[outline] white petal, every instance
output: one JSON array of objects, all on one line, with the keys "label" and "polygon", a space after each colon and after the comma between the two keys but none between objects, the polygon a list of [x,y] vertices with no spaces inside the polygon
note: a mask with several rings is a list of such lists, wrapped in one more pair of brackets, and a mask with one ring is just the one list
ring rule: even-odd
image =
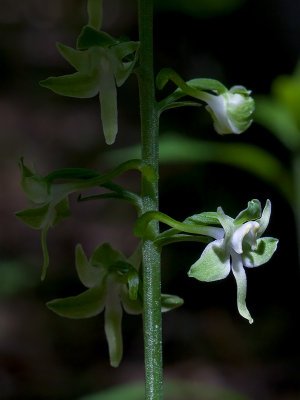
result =
[{"label": "white petal", "polygon": [[237,254],[233,253],[231,254],[232,260],[232,269],[237,285],[237,304],[240,315],[247,319],[251,325],[253,320],[247,308],[246,303],[247,281],[246,274],[243,265],[241,256]]},{"label": "white petal", "polygon": [[250,221],[246,223],[245,223],[236,229],[231,238],[231,245],[235,252],[239,254],[243,254],[242,243],[244,238],[247,234],[252,248],[255,248],[256,234],[259,228],[259,224],[255,221]]}]

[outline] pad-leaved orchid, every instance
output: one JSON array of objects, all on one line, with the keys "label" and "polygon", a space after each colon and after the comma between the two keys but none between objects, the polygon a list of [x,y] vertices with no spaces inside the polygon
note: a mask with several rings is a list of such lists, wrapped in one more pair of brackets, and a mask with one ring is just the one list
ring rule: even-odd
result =
[{"label": "pad-leaved orchid", "polygon": [[251,323],[254,323],[246,305],[246,298],[247,284],[246,275],[244,267],[250,268],[259,266],[265,263],[271,258],[277,247],[278,240],[271,237],[261,237],[268,225],[271,211],[271,203],[268,199],[261,215],[261,206],[259,200],[253,200],[248,203],[248,208],[244,210],[234,219],[226,215],[220,206],[217,211],[218,219],[224,230],[224,238],[219,238],[208,244],[201,256],[191,267],[188,274],[193,277],[201,281],[210,282],[226,278],[232,269],[237,285],[237,304],[239,313]]}]

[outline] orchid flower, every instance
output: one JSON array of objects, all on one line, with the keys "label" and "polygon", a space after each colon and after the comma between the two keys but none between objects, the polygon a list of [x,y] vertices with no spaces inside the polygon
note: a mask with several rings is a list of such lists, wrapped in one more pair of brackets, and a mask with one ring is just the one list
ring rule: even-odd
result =
[{"label": "orchid flower", "polygon": [[244,267],[250,268],[259,266],[270,260],[277,247],[278,240],[271,237],[261,237],[268,225],[271,212],[271,203],[268,199],[261,215],[261,206],[259,200],[253,200],[248,203],[248,208],[244,210],[234,219],[226,215],[220,206],[218,209],[217,216],[219,221],[223,228],[223,236],[221,239],[218,230],[218,235],[213,242],[209,243],[198,260],[190,268],[188,275],[201,281],[208,282],[225,279],[232,269],[237,284],[237,304],[239,313],[251,323],[254,322],[247,308],[246,303],[247,280]]},{"label": "orchid flower", "polygon": [[211,114],[216,132],[220,134],[226,134],[230,133],[239,134],[245,131],[251,124],[253,120],[251,118],[255,108],[253,99],[250,95],[251,91],[242,86],[233,86],[232,88],[224,93],[218,95],[202,92],[199,97],[208,104],[206,107],[207,111]]},{"label": "orchid flower", "polygon": [[239,134],[245,131],[251,124],[253,120],[251,118],[255,108],[255,103],[253,99],[250,95],[251,91],[246,89],[244,86],[237,85],[228,90],[221,82],[214,79],[200,78],[193,79],[185,82],[176,72],[169,68],[164,68],[158,74],[156,78],[156,84],[158,89],[162,90],[169,80],[173,81],[178,87],[174,92],[159,103],[159,109],[163,111],[171,108],[191,105],[196,106],[200,104],[195,102],[178,100],[185,96],[189,96],[195,99],[203,101],[207,104],[206,109],[211,115],[214,123],[215,130],[220,134]]},{"label": "orchid flower", "polygon": [[[98,315],[104,311],[104,327],[109,350],[110,362],[111,366],[117,367],[121,361],[123,352],[122,327],[123,308],[128,313],[134,315],[142,314],[143,306],[142,292],[138,270],[142,259],[141,247],[139,244],[135,251],[128,259],[120,252],[112,248],[109,243],[103,243],[96,248],[89,260],[80,244],[76,246],[76,267],[79,278],[82,284],[88,289],[78,295],[53,300],[47,303],[48,308],[57,314],[64,317],[75,319],[89,318]],[[178,307],[183,304],[183,300],[177,296],[166,294],[161,294],[161,301],[162,312],[166,312]]]}]

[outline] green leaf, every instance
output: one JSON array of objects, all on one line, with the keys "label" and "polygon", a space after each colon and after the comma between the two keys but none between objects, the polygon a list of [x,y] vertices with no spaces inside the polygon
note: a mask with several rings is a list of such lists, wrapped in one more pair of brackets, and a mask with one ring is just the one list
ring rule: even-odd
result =
[{"label": "green leaf", "polygon": [[119,252],[117,250],[113,249],[109,243],[103,243],[96,248],[90,260],[91,265],[97,267],[104,267],[108,268],[115,264],[119,261],[126,261],[126,258]]},{"label": "green leaf", "polygon": [[111,46],[115,45],[119,43],[119,41],[113,38],[113,37],[106,33],[102,31],[98,31],[95,29],[89,26],[84,26],[78,38],[77,43],[77,48],[81,50],[89,49],[90,48],[95,46],[98,47],[102,47],[107,48]]},{"label": "green leaf", "polygon": [[261,215],[261,204],[259,200],[255,199],[254,199],[250,201],[249,200],[247,209],[241,211],[235,219],[234,222],[235,225],[240,225],[246,222],[251,221],[258,219]]},{"label": "green leaf", "polygon": [[96,96],[99,91],[99,83],[97,75],[95,73],[93,76],[78,72],[77,73],[56,77],[50,77],[40,82],[40,85],[49,89],[56,93],[64,96],[68,96],[78,98],[90,98]]},{"label": "green leaf", "polygon": [[272,86],[272,92],[280,104],[290,111],[294,119],[297,123],[299,128],[300,126],[300,76],[296,73],[290,76],[286,75],[279,76],[273,81]]},{"label": "green leaf", "polygon": [[240,315],[247,319],[251,325],[253,320],[247,308],[246,303],[247,281],[246,275],[245,271],[243,267],[241,256],[233,253],[232,256],[232,268],[233,274],[236,280],[237,288],[237,304]]},{"label": "green leaf", "polygon": [[83,318],[87,318],[95,316],[102,312],[104,308],[105,302],[105,289],[103,285],[97,286],[91,288],[77,296],[73,296],[61,299],[56,299],[51,301],[46,304],[49,309],[53,311],[57,314],[64,317],[78,319]]},{"label": "green leaf", "polygon": [[218,280],[223,279],[229,274],[230,270],[230,259],[228,253],[227,255],[222,246],[223,244],[223,240],[217,240],[207,245],[201,256],[191,267],[187,276],[195,278],[201,281],[209,282]]},{"label": "green leaf", "polygon": [[184,301],[183,299],[179,297],[174,295],[162,294],[161,297],[161,307],[162,307],[161,311],[163,312],[167,312],[179,307],[182,305],[183,305]]},{"label": "green leaf", "polygon": [[[194,162],[206,163],[213,162],[232,166],[248,172],[277,188],[292,206],[294,206],[294,198],[293,194],[294,188],[291,173],[276,157],[257,146],[243,143],[231,143],[209,142],[192,139],[173,132],[162,134],[160,141],[160,160],[161,164],[169,164],[196,163]],[[139,157],[140,150],[138,146],[110,151],[104,156],[104,160],[108,165],[113,162],[121,162],[129,158]]]},{"label": "green leaf", "polygon": [[251,250],[250,246],[245,243],[246,247],[242,255],[243,262],[244,266],[251,268],[252,267],[257,267],[269,261],[276,250],[277,249],[278,239],[266,237],[257,240],[257,250]]},{"label": "green leaf", "polygon": [[83,250],[82,246],[78,244],[75,251],[76,263],[76,269],[80,280],[86,287],[90,288],[94,286],[100,285],[104,277],[105,271],[100,269],[99,267],[95,267],[91,266]]},{"label": "green leaf", "polygon": [[[225,388],[219,385],[192,381],[174,380],[166,380],[164,386],[164,392],[166,400],[180,400],[184,399],[193,400],[198,400],[202,399],[209,400],[250,400],[249,397],[227,388]],[[91,394],[80,398],[80,400],[144,400],[145,398],[144,382],[137,382],[118,386],[114,386],[98,393]]]},{"label": "green leaf", "polygon": [[88,25],[98,30],[100,29],[102,20],[102,0],[88,0],[87,8],[88,14]]},{"label": "green leaf", "polygon": [[87,73],[90,71],[90,60],[88,56],[87,52],[84,52],[76,50],[70,47],[60,43],[57,43],[56,45],[59,52],[65,60],[69,62],[76,70]]},{"label": "green leaf", "polygon": [[45,205],[40,207],[19,211],[15,213],[16,217],[18,218],[31,227],[35,229],[40,229],[44,226],[47,225],[48,213],[50,204],[49,203]]},{"label": "green leaf", "polygon": [[67,196],[66,198],[65,198],[55,205],[54,209],[55,211],[55,215],[54,220],[53,220],[51,225],[54,226],[62,220],[65,219],[71,215],[71,212],[69,206],[69,201]]},{"label": "green leaf", "polygon": [[264,97],[255,97],[256,108],[254,117],[255,121],[262,125],[275,135],[289,150],[293,151],[299,148],[300,142],[300,129],[297,125],[295,118],[293,116],[291,111],[285,106],[270,98]]}]

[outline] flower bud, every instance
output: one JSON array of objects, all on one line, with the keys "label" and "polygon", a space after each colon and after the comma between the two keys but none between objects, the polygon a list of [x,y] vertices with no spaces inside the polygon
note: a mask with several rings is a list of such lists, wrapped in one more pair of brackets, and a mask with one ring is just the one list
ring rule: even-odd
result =
[{"label": "flower bud", "polygon": [[250,95],[251,91],[246,90],[243,86],[235,86],[226,92],[219,95],[215,95],[208,93],[201,94],[202,99],[207,103],[206,109],[211,115],[214,122],[214,129],[220,134],[226,134],[231,133],[238,134],[243,132],[251,125],[252,121],[251,117],[254,111],[255,106],[253,98]]}]

